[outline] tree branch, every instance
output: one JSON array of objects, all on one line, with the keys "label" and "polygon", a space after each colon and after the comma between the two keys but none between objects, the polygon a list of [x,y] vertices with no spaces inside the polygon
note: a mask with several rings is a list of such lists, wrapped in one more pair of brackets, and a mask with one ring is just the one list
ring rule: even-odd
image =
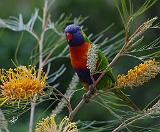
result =
[{"label": "tree branch", "polygon": [[62,98],[64,98],[67,104],[67,106],[70,114],[72,111],[72,107],[70,101],[65,95],[55,88],[50,86],[47,87],[54,89],[52,90],[56,91]]},{"label": "tree branch", "polygon": [[[132,117],[129,119],[120,124],[117,128],[115,128],[112,132],[117,132],[123,129],[129,125],[136,121],[139,120],[149,115],[147,114],[141,116],[139,114],[138,116]],[[129,122],[128,121],[129,121]],[[128,122],[128,123],[127,123]]]}]

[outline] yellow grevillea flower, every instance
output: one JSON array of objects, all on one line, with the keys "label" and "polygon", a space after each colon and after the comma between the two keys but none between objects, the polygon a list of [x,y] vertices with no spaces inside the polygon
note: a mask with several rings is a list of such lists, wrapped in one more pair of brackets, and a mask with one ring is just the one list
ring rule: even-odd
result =
[{"label": "yellow grevillea flower", "polygon": [[144,63],[137,66],[132,69],[129,70],[127,75],[121,74],[123,75],[118,75],[117,80],[117,87],[137,87],[144,84],[144,83],[149,81],[150,79],[155,78],[155,77],[159,72],[160,74],[160,65],[154,60],[147,60],[149,61],[145,61]]},{"label": "yellow grevillea flower", "polygon": [[55,115],[52,115],[48,117],[44,119],[43,119],[38,123],[37,124],[35,131],[36,132],[78,132],[78,130],[76,124],[69,121],[70,120],[66,117],[63,118],[59,125],[56,124],[55,119]]},{"label": "yellow grevillea flower", "polygon": [[1,88],[0,97],[5,99],[6,100],[2,103],[7,102],[11,103],[12,101],[16,102],[14,101],[28,100],[28,99],[33,97],[33,95],[37,93],[38,94],[42,94],[43,92],[43,87],[45,86],[46,76],[45,74],[41,69],[40,73],[41,79],[38,79],[37,74],[37,72],[34,67],[28,66],[30,67],[21,66],[19,66],[14,69],[9,68],[11,69],[7,70],[3,69],[0,70],[0,80],[2,84],[0,90]]}]

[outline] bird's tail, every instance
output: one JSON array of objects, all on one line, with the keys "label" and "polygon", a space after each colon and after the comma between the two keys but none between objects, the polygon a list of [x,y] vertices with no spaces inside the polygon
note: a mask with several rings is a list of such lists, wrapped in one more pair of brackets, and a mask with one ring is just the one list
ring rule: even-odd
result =
[{"label": "bird's tail", "polygon": [[114,93],[120,98],[124,101],[125,101],[126,104],[132,108],[137,111],[140,110],[136,104],[125,94],[120,90],[115,90]]}]

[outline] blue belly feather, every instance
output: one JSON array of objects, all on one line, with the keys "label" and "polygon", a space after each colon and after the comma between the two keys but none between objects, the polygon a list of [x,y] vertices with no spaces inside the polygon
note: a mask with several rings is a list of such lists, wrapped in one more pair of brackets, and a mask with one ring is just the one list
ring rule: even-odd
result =
[{"label": "blue belly feather", "polygon": [[86,68],[82,68],[84,69],[74,69],[80,79],[80,80],[89,85],[93,84],[92,80],[90,76],[90,70]]}]

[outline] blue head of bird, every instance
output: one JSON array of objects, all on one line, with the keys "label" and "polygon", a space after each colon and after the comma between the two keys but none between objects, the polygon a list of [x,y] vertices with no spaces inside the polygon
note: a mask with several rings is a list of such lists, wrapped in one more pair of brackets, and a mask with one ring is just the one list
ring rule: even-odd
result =
[{"label": "blue head of bird", "polygon": [[65,28],[65,30],[66,38],[68,42],[69,46],[74,47],[74,46],[78,46],[84,43],[84,37],[81,29],[80,26],[73,24],[69,25]]}]

